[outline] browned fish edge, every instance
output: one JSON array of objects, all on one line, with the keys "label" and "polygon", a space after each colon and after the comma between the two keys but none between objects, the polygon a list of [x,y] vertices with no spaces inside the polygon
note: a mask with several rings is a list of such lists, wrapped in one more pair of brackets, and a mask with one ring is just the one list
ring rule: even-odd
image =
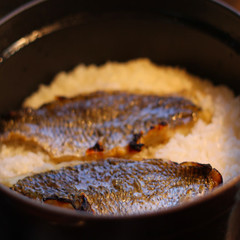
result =
[{"label": "browned fish edge", "polygon": [[210,176],[214,183],[213,188],[214,188],[222,184],[223,182],[223,178],[221,174],[216,168],[211,168],[213,167],[209,164],[203,164],[195,162],[184,162],[180,163],[180,165],[185,166],[195,166],[197,167],[206,169],[206,173],[205,174]]}]

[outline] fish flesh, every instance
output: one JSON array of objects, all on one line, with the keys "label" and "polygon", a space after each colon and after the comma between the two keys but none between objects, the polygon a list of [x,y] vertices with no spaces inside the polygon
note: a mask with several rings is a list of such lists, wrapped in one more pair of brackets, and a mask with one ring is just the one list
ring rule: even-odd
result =
[{"label": "fish flesh", "polygon": [[118,91],[108,92],[101,91],[78,96],[73,98],[58,97],[58,99],[37,109],[25,108],[11,112],[0,119],[0,142],[10,144],[17,142],[19,145],[32,146],[41,150],[47,153],[53,161],[59,162],[71,160],[78,160],[93,159],[98,159],[108,157],[123,157],[131,156],[146,147],[161,143],[165,143],[172,135],[176,130],[183,131],[188,131],[198,118],[200,108],[185,98],[174,96],[163,96],[136,94]]},{"label": "fish flesh", "polygon": [[18,181],[12,188],[14,190],[30,198],[43,202],[64,207],[70,207],[78,211],[85,211],[92,214],[99,215],[121,215],[136,214],[154,211],[178,205],[195,197],[205,194],[221,184],[222,180],[221,174],[209,164],[200,164],[192,162],[187,162],[179,164],[171,161],[159,159],[147,159],[140,161],[112,158],[89,162],[84,162],[75,166],[64,167],[58,170],[54,170],[26,177]]}]

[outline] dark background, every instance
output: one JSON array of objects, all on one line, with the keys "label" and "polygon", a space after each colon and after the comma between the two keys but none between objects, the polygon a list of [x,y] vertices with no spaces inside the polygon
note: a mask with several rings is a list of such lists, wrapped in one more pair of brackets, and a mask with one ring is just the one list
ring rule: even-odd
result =
[{"label": "dark background", "polygon": [[[16,8],[28,2],[31,2],[28,0],[1,0],[0,3],[0,17],[2,17]],[[225,0],[221,2],[225,2],[229,4],[240,11],[240,0]]]},{"label": "dark background", "polygon": [[[16,8],[28,2],[31,2],[28,0],[1,0],[0,3],[0,17],[2,17]],[[235,8],[239,10],[240,10],[240,0],[226,0],[221,2],[226,2]]]}]

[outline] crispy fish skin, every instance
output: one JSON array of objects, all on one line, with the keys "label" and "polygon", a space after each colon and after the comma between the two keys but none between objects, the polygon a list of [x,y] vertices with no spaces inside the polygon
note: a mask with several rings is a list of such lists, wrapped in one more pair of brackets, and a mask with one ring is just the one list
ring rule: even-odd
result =
[{"label": "crispy fish skin", "polygon": [[81,211],[86,211],[92,214],[101,215],[120,215],[137,214],[175,206],[194,197],[205,194],[222,183],[222,178],[220,173],[209,165],[189,162],[180,164],[173,162],[160,159],[148,159],[141,161],[136,161],[123,159],[109,158],[107,159],[90,162],[86,162],[75,166],[69,167],[30,176],[18,181],[12,188],[14,190],[26,196],[40,201],[58,205],[70,204],[75,209]]},{"label": "crispy fish skin", "polygon": [[90,154],[93,159],[108,157],[117,157],[124,156],[141,151],[143,147],[164,142],[170,138],[172,131],[181,127],[185,127],[190,125],[196,121],[200,109],[189,100],[179,97],[134,94],[115,91],[117,92],[97,92],[85,95],[80,95],[74,98],[60,98],[35,110],[30,108],[23,109],[9,114],[8,119],[2,119],[0,122],[0,141],[8,144],[12,142],[17,141],[23,144],[37,147],[49,154],[52,159],[56,161],[64,161],[76,159],[86,160]]}]

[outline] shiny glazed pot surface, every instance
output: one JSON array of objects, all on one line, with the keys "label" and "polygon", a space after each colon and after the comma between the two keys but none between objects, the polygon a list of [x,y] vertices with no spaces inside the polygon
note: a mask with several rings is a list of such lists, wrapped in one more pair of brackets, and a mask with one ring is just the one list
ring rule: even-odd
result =
[{"label": "shiny glazed pot surface", "polygon": [[[213,1],[206,0],[195,2],[189,0],[177,1],[171,1],[150,1],[136,4],[125,1],[116,1],[111,3],[104,1],[97,3],[90,1],[37,1],[24,6],[19,10],[0,21],[0,94],[0,112],[3,113],[19,107],[23,99],[36,89],[40,83],[48,83],[56,73],[62,70],[69,70],[79,63],[92,64],[101,64],[107,61],[122,61],[142,57],[147,57],[159,64],[180,66],[197,75],[211,79],[216,84],[224,83],[240,94],[240,31],[240,17],[235,13]],[[21,237],[27,239],[54,239],[63,239],[79,236],[89,239],[102,238],[111,239],[225,239],[230,220],[228,239],[238,239],[236,220],[239,216],[236,212],[240,209],[235,204],[239,190],[240,177],[237,177],[207,196],[192,202],[170,209],[146,215],[125,217],[93,217],[89,215],[45,205],[42,205],[10,191],[5,186],[0,186],[1,205],[3,216],[3,231],[11,235],[7,228],[11,223],[11,227],[17,229]],[[27,224],[28,230],[23,232]],[[233,206],[235,210],[231,215]]]}]

